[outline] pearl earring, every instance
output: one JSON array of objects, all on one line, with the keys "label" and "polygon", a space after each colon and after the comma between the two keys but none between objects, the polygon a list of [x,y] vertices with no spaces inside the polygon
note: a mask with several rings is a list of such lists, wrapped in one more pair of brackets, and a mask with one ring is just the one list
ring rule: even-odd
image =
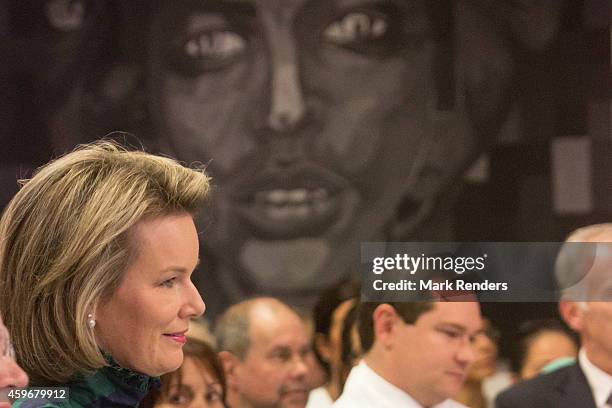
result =
[{"label": "pearl earring", "polygon": [[88,319],[88,324],[91,329],[93,329],[94,328],[96,324],[96,320],[93,318],[93,314],[88,314],[88,316],[87,316],[89,320]]}]

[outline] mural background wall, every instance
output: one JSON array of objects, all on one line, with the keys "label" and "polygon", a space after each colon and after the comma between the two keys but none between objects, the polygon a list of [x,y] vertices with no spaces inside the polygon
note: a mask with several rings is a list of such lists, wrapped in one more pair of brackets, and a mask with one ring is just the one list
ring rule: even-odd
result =
[{"label": "mural background wall", "polygon": [[79,144],[109,135],[120,140],[191,163],[204,163],[214,178],[215,190],[206,216],[200,219],[203,263],[195,278],[213,316],[229,303],[253,294],[270,294],[307,308],[321,289],[358,272],[360,241],[389,240],[559,241],[576,226],[612,219],[612,138],[610,132],[610,6],[606,0],[456,0],[423,1],[409,0],[303,0],[199,1],[5,0],[0,7],[3,53],[0,65],[0,207],[17,191],[16,178],[26,178],[39,165]]}]

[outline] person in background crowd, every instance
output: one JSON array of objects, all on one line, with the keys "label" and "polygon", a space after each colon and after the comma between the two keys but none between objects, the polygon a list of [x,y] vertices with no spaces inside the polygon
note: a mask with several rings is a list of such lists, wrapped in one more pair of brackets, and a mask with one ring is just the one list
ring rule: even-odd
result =
[{"label": "person in background crowd", "polygon": [[474,362],[470,365],[465,383],[456,400],[471,408],[486,408],[490,405],[483,392],[483,381],[494,374],[497,367],[499,334],[488,319],[484,319],[484,330],[476,336],[473,344],[475,356]]},{"label": "person in background crowd", "polygon": [[343,365],[341,360],[342,346],[342,336],[345,319],[348,313],[355,305],[356,299],[348,299],[341,303],[331,314],[331,323],[327,337],[321,333],[317,333],[315,339],[315,347],[317,354],[325,363],[328,374],[328,381],[322,386],[312,391],[309,397],[308,408],[324,407],[331,406],[333,402],[338,398],[341,392],[343,383],[345,378],[342,378],[342,369]]},{"label": "person in background crowd", "polygon": [[573,334],[556,319],[540,320],[529,320],[520,325],[518,331],[518,338],[510,359],[510,367],[513,373],[515,381],[527,380],[539,374],[550,364],[560,359],[571,359],[567,361],[575,360],[578,352],[577,340]]},{"label": "person in background crowd", "polygon": [[475,302],[414,302],[380,303],[369,302],[361,304],[359,315],[359,332],[364,355],[363,360],[351,370],[342,394],[332,407],[337,408],[365,408],[426,407],[445,408],[464,407],[464,405],[449,399],[459,393],[467,376],[469,365],[476,358],[471,344],[483,328],[479,304]]},{"label": "person in background crowd", "polygon": [[208,176],[202,171],[184,167],[172,159],[151,155],[141,151],[128,151],[113,143],[100,142],[84,146],[40,168],[31,180],[27,181],[5,210],[0,222],[0,307],[12,336],[18,362],[26,372],[33,386],[64,386],[69,388],[69,399],[53,403],[43,399],[19,400],[14,405],[21,408],[69,406],[136,407],[151,386],[155,386],[159,375],[176,370],[183,362],[183,346],[190,319],[203,313],[206,307],[190,278],[199,261],[199,243],[193,217],[206,198],[209,190]]},{"label": "person in background crowd", "polygon": [[313,347],[314,353],[327,375],[327,379],[324,385],[313,390],[309,398],[308,407],[313,408],[330,406],[339,396],[341,391],[340,382],[340,370],[342,331],[344,319],[349,310],[355,303],[355,297],[358,293],[358,283],[348,280],[339,283],[321,294],[313,310],[313,317],[315,324],[315,329]]},{"label": "person in background crowd", "polygon": [[358,307],[357,301],[353,302],[344,319],[342,327],[340,358],[341,363],[340,374],[340,387],[341,393],[348,376],[353,367],[359,363],[362,355],[362,351],[357,327]]},{"label": "person in background crowd", "polygon": [[[313,390],[325,384],[327,380],[327,373],[314,352],[309,354],[308,359],[307,357],[308,368],[310,375],[311,383],[310,388]],[[294,309],[300,316],[306,328],[309,338],[309,343],[314,346],[314,322],[312,312],[313,311],[300,308]]]},{"label": "person in background crowd", "polygon": [[1,313],[0,315],[0,408],[10,408],[10,405],[8,397],[8,392],[11,387],[26,387],[28,383],[28,378],[24,371],[19,367],[15,361],[14,351],[10,340],[10,336],[2,320]]},{"label": "person in background crowd", "polygon": [[308,360],[312,352],[308,334],[300,316],[288,306],[276,299],[261,297],[243,301],[232,306],[222,314],[215,329],[220,357],[224,366],[228,389],[227,402],[230,408],[274,407],[283,408],[305,408],[311,383]]},{"label": "person in background crowd", "polygon": [[186,333],[187,337],[193,339],[198,340],[207,344],[216,349],[216,339],[214,335],[211,330],[209,321],[202,316],[200,316],[191,320],[190,326],[188,332]]},{"label": "person in background crowd", "polygon": [[496,401],[496,408],[608,408],[612,407],[612,323],[612,276],[610,272],[612,265],[612,223],[587,226],[577,230],[570,234],[558,255],[555,267],[556,278],[562,291],[559,306],[561,316],[571,329],[578,333],[580,340],[580,349],[576,363],[546,375],[541,375],[520,383],[499,395]]},{"label": "person in background crowd", "polygon": [[161,391],[148,394],[139,407],[144,408],[225,408],[226,385],[223,368],[215,350],[207,343],[189,336],[183,349],[185,357],[183,363],[179,369],[173,372],[161,376]]}]

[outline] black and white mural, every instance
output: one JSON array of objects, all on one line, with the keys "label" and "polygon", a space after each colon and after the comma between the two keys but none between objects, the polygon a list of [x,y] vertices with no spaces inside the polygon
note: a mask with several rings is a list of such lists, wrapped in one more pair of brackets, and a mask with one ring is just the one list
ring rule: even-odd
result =
[{"label": "black and white mural", "polygon": [[0,18],[6,59],[2,58],[0,195],[5,205],[17,188],[16,178],[27,177],[39,165],[77,145],[116,132],[111,136],[182,161],[206,165],[215,186],[208,211],[201,217],[202,267],[195,277],[213,315],[233,301],[256,294],[270,294],[307,307],[319,290],[359,271],[360,242],[418,240],[559,240],[576,225],[607,220],[612,216],[612,179],[610,121],[610,11],[608,1],[530,0],[4,0]]}]

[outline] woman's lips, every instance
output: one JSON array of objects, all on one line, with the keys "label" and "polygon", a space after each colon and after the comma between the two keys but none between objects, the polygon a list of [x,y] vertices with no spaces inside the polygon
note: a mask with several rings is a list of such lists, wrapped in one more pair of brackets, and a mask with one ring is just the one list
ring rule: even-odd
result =
[{"label": "woman's lips", "polygon": [[186,343],[186,337],[184,333],[168,333],[170,334],[165,334],[163,335],[178,343],[182,345]]}]

